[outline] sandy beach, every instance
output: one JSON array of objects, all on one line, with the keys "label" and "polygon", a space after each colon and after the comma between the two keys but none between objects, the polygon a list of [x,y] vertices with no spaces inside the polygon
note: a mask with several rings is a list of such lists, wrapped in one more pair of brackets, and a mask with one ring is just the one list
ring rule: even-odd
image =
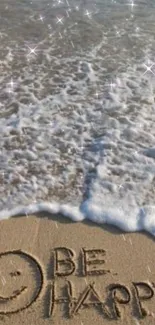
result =
[{"label": "sandy beach", "polygon": [[1,222],[0,233],[0,278],[1,282],[0,295],[0,323],[8,325],[15,324],[34,324],[42,325],[46,324],[93,325],[95,321],[99,324],[154,324],[155,303],[154,290],[155,283],[154,266],[155,254],[153,237],[145,233],[125,233],[113,227],[103,225],[99,226],[89,222],[75,223],[66,218],[61,216],[40,213],[29,217],[16,217]]},{"label": "sandy beach", "polygon": [[155,276],[154,272],[155,250],[155,61],[155,0],[115,0],[111,1],[107,0],[0,0],[0,195],[0,325],[116,325],[155,325]]}]

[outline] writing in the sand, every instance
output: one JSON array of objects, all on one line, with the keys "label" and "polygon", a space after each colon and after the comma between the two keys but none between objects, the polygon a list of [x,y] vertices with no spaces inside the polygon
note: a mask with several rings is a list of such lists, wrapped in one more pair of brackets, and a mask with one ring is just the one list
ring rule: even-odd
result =
[{"label": "writing in the sand", "polygon": [[[0,254],[0,258],[1,280],[5,281],[1,287],[0,298],[0,314],[4,315],[16,313],[20,312],[24,309],[29,308],[32,304],[36,303],[43,289],[47,289],[45,294],[49,297],[46,303],[47,318],[53,317],[57,311],[57,307],[63,304],[67,307],[65,316],[70,318],[83,313],[85,308],[95,308],[99,315],[110,320],[120,319],[123,314],[122,312],[127,304],[131,310],[133,304],[132,301],[134,300],[139,316],[143,318],[151,314],[146,307],[146,301],[153,298],[154,294],[154,283],[139,281],[133,282],[128,286],[122,283],[113,283],[104,288],[103,286],[97,285],[97,278],[100,284],[101,277],[112,274],[110,270],[106,268],[106,251],[103,249],[91,249],[81,248],[78,258],[72,248],[62,247],[57,247],[52,250],[52,257],[47,274],[44,273],[43,268],[34,256],[20,250],[16,251],[10,251]],[[79,281],[83,278],[86,280],[81,286]],[[76,291],[75,289],[74,276],[76,279]],[[2,275],[4,269],[5,276]],[[31,276],[31,282],[28,281]],[[100,297],[104,294],[104,298]],[[95,275],[95,280],[92,279]],[[32,287],[33,281],[35,283]]]}]

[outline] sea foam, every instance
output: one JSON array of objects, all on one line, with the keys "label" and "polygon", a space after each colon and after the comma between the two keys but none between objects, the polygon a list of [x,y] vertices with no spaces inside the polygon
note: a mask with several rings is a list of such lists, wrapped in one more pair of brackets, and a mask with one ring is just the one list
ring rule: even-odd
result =
[{"label": "sea foam", "polygon": [[[72,7],[68,18],[64,4],[57,7],[55,2],[38,1],[18,3],[19,8],[11,5],[7,8],[0,2],[0,10],[5,16],[1,26],[0,59],[1,64],[0,87],[1,100],[0,105],[0,220],[17,215],[31,215],[41,211],[56,214],[60,213],[76,222],[88,219],[95,223],[112,224],[127,232],[145,230],[155,236],[155,160],[155,136],[154,125],[155,121],[154,36],[154,3],[150,0],[140,2],[132,16],[127,4],[122,1],[111,3],[105,0],[89,3],[90,9],[81,1],[79,10],[75,9],[78,2],[69,0]],[[65,25],[57,24],[57,16],[63,16]],[[85,9],[92,11],[92,18],[86,17]],[[35,47],[37,55],[30,55],[30,49]],[[15,86],[10,90],[10,80],[12,76]],[[45,16],[44,23],[38,19],[41,13]],[[150,66],[153,73],[145,68]]]}]

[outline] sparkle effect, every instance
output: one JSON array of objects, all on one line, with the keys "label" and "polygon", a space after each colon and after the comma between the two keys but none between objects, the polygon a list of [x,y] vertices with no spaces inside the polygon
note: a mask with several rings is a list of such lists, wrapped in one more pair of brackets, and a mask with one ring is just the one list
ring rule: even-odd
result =
[{"label": "sparkle effect", "polygon": [[111,92],[112,91],[114,90],[112,89],[116,87],[116,84],[112,82],[110,84],[106,84],[110,87]]},{"label": "sparkle effect", "polygon": [[88,17],[89,18],[91,18],[92,13],[87,10],[86,11],[84,15]]},{"label": "sparkle effect", "polygon": [[11,89],[13,89],[15,85],[15,84],[11,78],[10,84],[9,82],[8,85],[10,85]]},{"label": "sparkle effect", "polygon": [[27,45],[30,51],[29,50],[28,56],[33,54],[36,55],[38,54],[36,52],[37,46],[35,48],[31,48]]},{"label": "sparkle effect", "polygon": [[55,23],[59,24],[63,24],[63,17],[59,18],[58,16],[57,18],[57,22]]},{"label": "sparkle effect", "polygon": [[[83,31],[81,32],[79,25],[76,21],[81,13],[83,19],[85,19],[85,23],[90,27],[94,26],[93,33],[96,27],[103,32],[103,40],[109,37],[105,33],[104,18],[103,22],[99,23],[97,18],[95,21],[95,14],[98,13],[100,14],[100,10],[96,12],[93,7],[86,9],[86,4],[83,0],[82,6],[80,2],[78,7],[70,1],[66,0],[56,0],[53,7],[50,3],[48,8],[55,7],[57,8],[52,8],[53,12],[52,13],[53,15],[50,22],[48,15],[46,17],[40,14],[39,18],[34,16],[30,16],[30,19],[34,18],[34,23],[38,20],[43,23],[44,21],[43,27],[47,28],[47,34],[46,36],[49,41],[48,37],[53,37],[52,41],[57,41],[61,44],[60,40],[68,41],[68,45],[70,52],[74,54],[76,51],[80,42],[76,42],[76,37],[74,40],[74,34],[79,34],[79,40],[81,40],[83,36]],[[130,11],[126,6],[128,18],[124,17],[124,27],[120,26],[121,25],[116,26],[116,30],[111,31],[108,41],[111,42],[121,42],[122,35],[127,35],[128,32],[126,28],[126,24],[131,23],[131,18],[135,17],[133,14],[132,17]],[[94,84],[88,79],[89,85],[87,87],[92,86],[91,90],[92,96],[97,98],[104,99],[104,88],[106,88],[106,83],[101,85],[101,86],[94,82]],[[111,93],[107,95],[110,96],[114,95],[116,87],[119,87],[118,83],[114,82],[115,78],[117,79],[116,73],[111,73],[112,81],[107,85]],[[155,75],[154,71],[155,63],[150,64],[144,64],[145,70],[143,75],[147,75],[148,79],[150,75]],[[32,57],[37,57],[38,46],[31,46],[27,45],[28,49],[27,57],[34,56]],[[8,92],[13,93],[16,85],[13,79],[17,77],[12,74],[10,74],[14,76],[8,84]],[[133,1],[126,1],[126,5],[132,10],[138,5]],[[141,27],[133,25],[133,33],[138,33],[137,36],[141,36]],[[57,15],[53,13],[55,9],[60,9],[60,8],[64,9],[63,12],[64,16],[59,16],[57,11]],[[113,68],[112,66],[113,62],[108,62],[110,66],[106,67],[106,61],[103,61],[103,71],[109,68]],[[117,6],[118,11],[120,5],[118,2],[113,0],[114,10]],[[11,59],[15,58],[15,50],[11,52],[11,54],[7,56]],[[122,184],[118,186],[118,191],[123,192],[124,187]],[[95,49],[96,53],[96,58],[94,55],[94,61],[96,60],[99,49]],[[0,33],[0,38],[4,39],[6,34]],[[57,106],[57,112],[61,112],[61,106]],[[103,52],[100,53],[104,58],[104,48],[100,48]],[[115,59],[117,60],[117,55],[121,55],[117,53],[117,43],[116,45],[116,55]],[[89,23],[87,18],[91,19],[93,15],[93,18]],[[138,159],[138,154],[135,150],[135,155]],[[124,64],[124,71],[126,68],[126,61]],[[72,25],[70,24],[71,20],[75,23]],[[81,51],[82,55],[84,51],[83,48]],[[90,57],[88,52],[88,62]],[[117,71],[117,65],[114,70]],[[95,127],[92,122],[92,128]],[[67,150],[72,153],[71,149]],[[43,26],[40,22],[39,26]],[[95,93],[94,89],[97,89],[96,93]],[[81,146],[82,150],[85,146]],[[104,71],[103,73],[103,80],[104,78]],[[53,32],[51,34],[51,28]],[[63,57],[63,49],[62,51],[62,55]],[[106,17],[106,11],[105,14],[105,19]],[[138,38],[135,40],[138,41]],[[61,56],[60,52],[59,57]],[[99,93],[98,88],[100,91]]]},{"label": "sparkle effect", "polygon": [[137,5],[133,2],[135,1],[130,1],[132,2],[128,3],[128,6],[132,7],[130,8],[132,9]]},{"label": "sparkle effect", "polygon": [[9,92],[7,93],[13,93],[14,92],[14,88],[16,84],[13,80],[12,78],[11,80],[8,84],[9,87],[7,91]]},{"label": "sparkle effect", "polygon": [[154,62],[153,64],[150,65],[152,66],[147,66],[145,63],[144,65],[146,68],[145,72],[143,74],[144,76],[147,72],[151,72],[154,76],[155,74],[152,70],[152,68],[155,64]]},{"label": "sparkle effect", "polygon": [[40,19],[43,23],[43,21],[45,17],[44,17],[40,15],[39,21]]}]

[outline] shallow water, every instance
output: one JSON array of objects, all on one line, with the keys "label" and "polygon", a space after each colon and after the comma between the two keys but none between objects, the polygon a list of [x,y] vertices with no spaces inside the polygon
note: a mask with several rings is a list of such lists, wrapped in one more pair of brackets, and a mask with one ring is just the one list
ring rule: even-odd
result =
[{"label": "shallow water", "polygon": [[0,67],[1,71],[0,80],[0,170],[0,197],[1,219],[17,212],[29,213],[41,209],[56,209],[76,220],[89,218],[96,222],[105,222],[114,224],[127,231],[134,231],[145,229],[154,234],[155,218],[154,210],[155,160],[154,138],[155,106],[155,63],[154,59],[155,43],[155,5],[154,1],[136,1],[133,7],[131,1],[73,1],[69,0],[53,1],[36,0],[34,1],[0,1]]}]

